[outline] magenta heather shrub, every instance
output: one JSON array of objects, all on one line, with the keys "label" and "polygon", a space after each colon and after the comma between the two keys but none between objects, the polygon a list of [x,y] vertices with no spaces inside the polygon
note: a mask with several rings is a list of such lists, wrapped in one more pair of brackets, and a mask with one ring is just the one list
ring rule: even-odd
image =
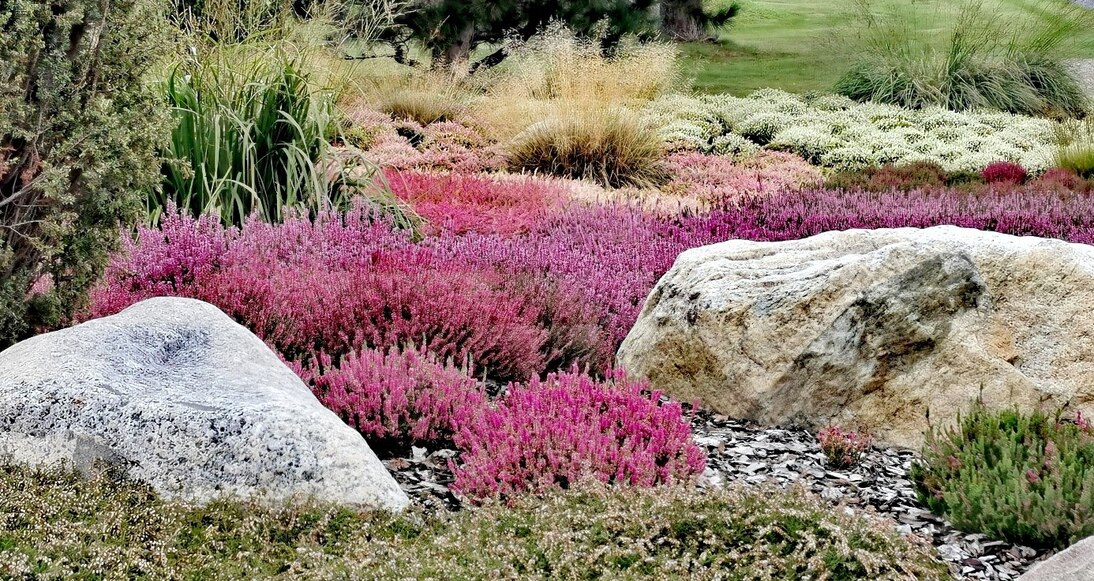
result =
[{"label": "magenta heather shrub", "polygon": [[1021,184],[1026,180],[1027,174],[1026,170],[1020,165],[1016,163],[1008,161],[997,161],[988,165],[982,170],[981,175],[984,181],[990,184],[1003,183],[1012,183]]},{"label": "magenta heather shrub", "polygon": [[1037,192],[1026,187],[979,195],[944,188],[915,190],[907,192],[849,192],[809,190],[747,201],[738,206],[712,212],[708,215],[685,218],[672,225],[672,229],[686,231],[697,239],[720,240],[739,238],[761,241],[773,241],[798,239],[833,230],[909,227],[927,227],[945,224],[1011,234],[1054,238],[1083,243],[1094,243],[1094,196]]},{"label": "magenta heather shrub", "polygon": [[374,349],[351,353],[335,365],[331,357],[321,353],[315,366],[297,369],[321,402],[367,438],[371,448],[382,456],[405,452],[412,445],[453,446],[453,436],[458,430],[476,425],[486,406],[487,400],[483,385],[450,363],[442,364],[436,358],[414,349],[402,351],[391,349],[386,353]]},{"label": "magenta heather shrub", "polygon": [[482,423],[460,433],[456,439],[464,450],[453,488],[470,497],[507,497],[527,491],[539,491],[568,485],[589,477],[605,482],[641,486],[682,481],[702,471],[706,463],[702,451],[691,441],[691,430],[679,404],[661,402],[659,392],[647,392],[645,383],[628,381],[623,373],[615,370],[603,383],[577,373],[552,374],[542,381],[535,379],[524,385],[511,385],[505,395],[484,413]]},{"label": "magenta heather shrub", "polygon": [[782,152],[764,151],[744,159],[726,156],[708,155],[697,153],[678,153],[668,156],[665,163],[672,180],[661,190],[667,194],[697,198],[707,203],[732,202],[747,196],[763,196],[818,184],[823,180],[822,174],[798,155]]},{"label": "magenta heather shrub", "polygon": [[525,233],[551,210],[562,204],[565,194],[559,183],[525,176],[514,180],[501,180],[487,176],[459,174],[434,174],[415,171],[398,171],[390,169],[384,172],[386,179],[395,195],[412,205],[415,211],[427,221],[427,228],[430,233],[437,234],[444,230],[457,234],[471,232],[508,234]]},{"label": "magenta heather shrub", "polygon": [[315,222],[294,218],[278,226],[249,221],[242,230],[226,229],[211,221],[174,216],[164,221],[163,230],[141,229],[137,241],[113,259],[103,284],[93,292],[92,316],[104,316],[150,296],[173,295],[202,299],[217,306],[272,345],[288,360],[301,361],[321,350],[335,357],[368,347],[384,349],[412,342],[441,357],[469,358],[499,380],[521,379],[543,370],[547,331],[537,323],[543,307],[505,289],[506,275],[491,268],[476,268],[461,260],[441,258],[428,247],[419,246],[361,210],[344,216],[323,215]]},{"label": "magenta heather shrub", "polygon": [[615,351],[634,323],[649,291],[683,250],[712,242],[710,234],[699,236],[636,209],[627,207],[574,207],[554,215],[524,236],[510,237],[469,235],[460,237],[447,236],[426,240],[427,244],[446,257],[463,260],[475,265],[542,279],[544,283],[530,284],[525,277],[523,288],[538,292],[532,303],[551,305],[550,310],[566,314],[565,320],[580,322],[578,327],[555,327],[551,333],[584,335],[595,332],[600,338],[596,352],[575,360],[560,359],[550,370],[567,369],[569,363],[588,364],[598,371],[611,366]]}]

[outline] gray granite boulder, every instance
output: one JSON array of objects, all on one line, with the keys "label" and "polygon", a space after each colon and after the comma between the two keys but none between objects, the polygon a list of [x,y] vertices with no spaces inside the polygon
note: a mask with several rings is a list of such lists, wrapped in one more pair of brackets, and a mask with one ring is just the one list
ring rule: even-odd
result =
[{"label": "gray granite boulder", "polygon": [[130,477],[147,482],[165,497],[197,502],[228,496],[273,501],[305,497],[369,508],[400,510],[410,501],[361,436],[323,406],[299,378],[261,340],[213,306],[196,300],[177,298],[155,298],[137,304],[115,315],[32,338],[0,353],[0,458],[20,463],[41,464],[65,461],[83,469],[100,460],[123,469]]},{"label": "gray granite boulder", "polygon": [[1021,581],[1094,581],[1094,537],[1088,537],[1034,567],[1018,579]]}]

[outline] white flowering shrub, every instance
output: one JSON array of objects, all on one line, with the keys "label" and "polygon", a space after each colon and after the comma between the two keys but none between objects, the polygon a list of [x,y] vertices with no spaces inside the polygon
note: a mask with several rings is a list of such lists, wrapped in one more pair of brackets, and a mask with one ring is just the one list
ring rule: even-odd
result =
[{"label": "white flowering shrub", "polygon": [[839,170],[853,170],[886,163],[936,162],[949,172],[978,172],[993,161],[1015,161],[1036,175],[1051,165],[1056,123],[1050,120],[991,111],[961,113],[937,108],[914,110],[877,103],[857,103],[842,96],[826,94],[802,96],[766,88],[743,98],[726,95],[692,97],[673,95],[649,103],[645,116],[662,121],[664,139],[679,148],[722,154],[744,154],[762,148],[795,153],[815,164]]}]

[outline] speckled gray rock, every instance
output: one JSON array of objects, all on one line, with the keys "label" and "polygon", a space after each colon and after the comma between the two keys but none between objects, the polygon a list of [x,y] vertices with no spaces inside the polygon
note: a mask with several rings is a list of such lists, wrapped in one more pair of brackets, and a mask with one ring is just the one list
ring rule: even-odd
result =
[{"label": "speckled gray rock", "polygon": [[632,374],[649,378],[654,387],[684,401],[697,399],[724,415],[771,424],[819,427],[829,422],[869,428],[882,443],[917,447],[929,423],[948,425],[979,396],[993,408],[1067,407],[1094,411],[1094,246],[944,226],[926,229],[857,230],[826,233],[806,239],[773,243],[733,241],[685,251],[656,286],[618,354],[619,363]]},{"label": "speckled gray rock", "polygon": [[201,502],[224,495],[274,501],[300,497],[391,510],[402,510],[410,501],[365,442],[363,438],[320,404],[308,388],[263,342],[212,305],[191,299],[159,298],[143,301],[115,315],[30,339],[0,353],[0,455],[16,462],[38,464],[66,460],[84,469],[99,459],[123,468],[133,478],[149,483],[166,497]]},{"label": "speckled gray rock", "polygon": [[1028,572],[1020,577],[1018,581],[1094,581],[1094,536],[1082,540],[1034,567]]}]

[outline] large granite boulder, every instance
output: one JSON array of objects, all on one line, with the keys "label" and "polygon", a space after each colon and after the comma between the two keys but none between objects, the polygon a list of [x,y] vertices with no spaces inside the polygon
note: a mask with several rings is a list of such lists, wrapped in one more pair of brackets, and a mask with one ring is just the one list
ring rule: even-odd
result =
[{"label": "large granite boulder", "polygon": [[201,502],[224,495],[272,501],[303,497],[373,508],[400,510],[409,500],[360,435],[319,403],[309,389],[263,342],[212,305],[191,299],[157,298],[141,302],[115,315],[30,339],[0,353],[0,456],[19,463],[42,464],[64,460],[82,469],[102,461],[125,470],[130,477],[147,482],[166,497]]},{"label": "large granite boulder", "polygon": [[803,240],[772,243],[733,241],[685,251],[651,293],[637,322],[618,352],[619,363],[633,375],[648,377],[654,386],[683,401],[697,399],[723,414],[770,423],[818,427],[831,422],[868,428],[884,443],[917,447],[929,425],[949,424],[979,396],[991,408],[1014,406],[1024,409],[1063,406],[1094,412],[1094,246],[942,226],[926,229],[857,230],[827,233]]}]

